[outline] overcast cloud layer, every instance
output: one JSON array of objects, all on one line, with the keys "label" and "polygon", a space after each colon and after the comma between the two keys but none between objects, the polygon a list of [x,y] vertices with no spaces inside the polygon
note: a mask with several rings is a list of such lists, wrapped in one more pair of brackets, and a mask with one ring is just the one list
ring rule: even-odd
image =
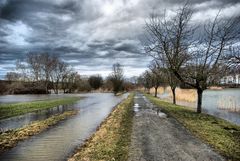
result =
[{"label": "overcast cloud layer", "polygon": [[[186,1],[172,0],[167,1],[163,0],[0,0],[0,80],[7,71],[13,70],[16,59],[24,59],[27,52],[46,52],[59,54],[62,58],[76,69],[81,74],[101,74],[105,76],[111,71],[112,64],[118,62],[124,65],[124,69],[127,76],[138,75],[146,69],[151,58],[144,55],[142,49],[141,42],[144,38],[144,25],[146,20],[151,12],[160,12],[166,9],[176,9]],[[192,6],[197,12],[192,16],[196,23],[203,21],[215,16],[219,9],[222,8],[222,13],[226,16],[230,16],[234,14],[240,14],[240,0],[191,0]]]}]

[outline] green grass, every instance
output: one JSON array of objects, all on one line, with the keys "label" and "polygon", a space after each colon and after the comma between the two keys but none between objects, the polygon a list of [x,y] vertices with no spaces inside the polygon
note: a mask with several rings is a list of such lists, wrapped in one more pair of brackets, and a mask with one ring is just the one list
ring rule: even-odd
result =
[{"label": "green grass", "polygon": [[95,134],[93,134],[91,138],[81,147],[73,157],[67,161],[100,161],[98,160],[104,161],[108,161],[112,160],[117,161],[126,161],[128,157],[128,153],[131,139],[132,124],[133,114],[133,99],[134,95],[130,94],[127,99],[120,103],[114,110],[105,120],[101,125]]},{"label": "green grass", "polygon": [[229,160],[236,161],[240,161],[240,126],[238,126],[222,119],[203,113],[199,114],[192,110],[186,107],[171,104],[167,102],[161,101],[161,100],[150,95],[145,95],[155,104],[162,109],[162,111],[166,113],[170,116],[173,117],[181,123],[188,129],[196,136],[215,149],[219,153]]},{"label": "green grass", "polygon": [[27,113],[32,112],[39,110],[51,108],[56,106],[63,105],[71,104],[79,100],[81,98],[77,97],[68,97],[64,98],[50,100],[46,100],[29,102],[18,103],[10,104],[0,104],[0,119],[8,118],[10,117],[19,115]]},{"label": "green grass", "polygon": [[52,126],[58,123],[58,122],[67,118],[78,113],[78,111],[67,111],[61,114],[54,115],[49,118],[45,120],[40,121],[36,121],[32,123],[21,128],[19,128],[14,130],[10,130],[6,132],[0,134],[0,153],[2,153],[16,146],[18,142],[26,139],[31,136],[38,134]]}]

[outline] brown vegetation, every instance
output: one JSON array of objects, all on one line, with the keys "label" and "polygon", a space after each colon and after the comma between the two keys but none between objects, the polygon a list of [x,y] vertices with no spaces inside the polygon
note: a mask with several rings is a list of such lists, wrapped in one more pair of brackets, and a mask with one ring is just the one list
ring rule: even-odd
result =
[{"label": "brown vegetation", "polygon": [[[176,100],[179,101],[194,102],[196,102],[197,98],[197,93],[195,89],[188,89],[176,88]],[[165,92],[167,92],[170,98],[174,97],[172,96],[172,92],[170,87],[159,87],[158,90],[158,94],[160,94],[160,95],[164,93]],[[154,93],[154,89],[152,88],[151,87],[150,93],[152,94]]]}]

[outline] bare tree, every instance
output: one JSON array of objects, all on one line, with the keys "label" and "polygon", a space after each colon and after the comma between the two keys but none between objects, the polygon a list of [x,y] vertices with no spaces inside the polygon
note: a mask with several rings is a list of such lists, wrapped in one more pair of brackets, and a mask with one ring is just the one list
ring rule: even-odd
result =
[{"label": "bare tree", "polygon": [[162,81],[162,84],[163,86],[168,85],[170,86],[172,92],[173,100],[172,100],[174,105],[175,103],[176,105],[176,93],[175,91],[179,83],[179,81],[174,74],[174,73],[171,72],[171,70],[169,70],[169,66],[167,64],[163,64],[167,62],[162,61],[155,61],[155,63],[157,67],[161,72],[162,78],[161,77]]},{"label": "bare tree", "polygon": [[21,76],[19,73],[13,72],[7,72],[5,76],[5,78],[6,80],[11,82],[14,81],[18,81]]},{"label": "bare tree", "polygon": [[112,83],[113,87],[113,91],[115,95],[120,91],[124,90],[123,89],[123,81],[124,83],[123,71],[122,67],[119,63],[115,63],[114,65],[113,63],[113,69],[112,67],[113,72],[111,73],[109,77]]},{"label": "bare tree", "polygon": [[34,78],[33,79],[33,80],[38,82],[41,78],[41,70],[42,72],[41,67],[41,58],[40,54],[33,53],[29,53],[28,55],[27,53],[27,57],[26,62],[28,63],[28,67]]},{"label": "bare tree", "polygon": [[92,88],[96,90],[96,89],[100,88],[103,84],[103,78],[99,75],[92,75],[94,76],[90,76],[88,80],[89,83]]},{"label": "bare tree", "polygon": [[151,71],[151,76],[152,84],[155,90],[154,95],[156,97],[157,97],[157,93],[158,87],[162,84],[163,86],[164,82],[164,75],[163,71],[158,65],[156,61],[152,61],[150,65],[149,64],[149,68]]},{"label": "bare tree", "polygon": [[153,83],[152,79],[151,72],[150,73],[147,69],[142,75],[142,76],[139,77],[138,82],[138,83],[143,84],[143,85],[145,89],[145,92],[147,89],[147,93],[150,93],[150,88],[153,87]]},{"label": "bare tree", "polygon": [[220,61],[225,52],[230,44],[233,43],[239,34],[237,30],[239,26],[239,17],[235,17],[228,19],[221,19],[218,13],[214,20],[202,25],[205,27],[199,35],[196,40],[192,35],[196,36],[200,29],[192,27],[191,22],[192,12],[187,4],[177,11],[175,17],[167,18],[165,14],[164,18],[156,17],[152,17],[147,24],[147,28],[150,35],[153,47],[149,46],[147,50],[155,57],[156,61],[161,61],[166,63],[170,72],[174,74],[180,81],[196,89],[198,95],[197,108],[197,112],[201,114],[202,100],[202,94],[209,84],[209,83],[214,81],[224,68],[223,62]]},{"label": "bare tree", "polygon": [[239,72],[240,70],[240,46],[235,46],[233,47],[234,46],[230,47],[230,52],[229,54],[225,56],[226,62],[227,60],[228,65],[230,68],[234,68],[238,69]]},{"label": "bare tree", "polygon": [[172,98],[173,104],[176,104],[176,89],[179,83],[179,81],[173,73],[169,70],[167,69],[169,68],[164,68],[162,69],[165,75],[166,79],[167,80],[165,80],[168,85],[170,86],[172,92],[173,100]]},{"label": "bare tree", "polygon": [[54,90],[55,94],[58,94],[60,82],[64,76],[67,70],[68,66],[67,64],[59,59],[55,59],[54,64],[53,63],[54,68],[51,73],[52,86]]},{"label": "bare tree", "polygon": [[77,87],[80,82],[80,75],[71,68],[66,68],[68,69],[64,71],[62,76],[61,81],[62,88],[64,93],[70,93],[74,92],[77,88]]},{"label": "bare tree", "polygon": [[44,79],[45,89],[47,94],[49,92],[49,88],[51,80],[50,81],[51,77],[51,74],[55,67],[56,62],[55,62],[57,58],[54,56],[48,53],[44,53],[40,55],[41,68],[43,72]]},{"label": "bare tree", "polygon": [[27,65],[22,62],[21,60],[17,60],[16,63],[16,69],[20,74],[21,75],[20,80],[24,82],[29,81],[30,80],[29,75],[29,71]]}]

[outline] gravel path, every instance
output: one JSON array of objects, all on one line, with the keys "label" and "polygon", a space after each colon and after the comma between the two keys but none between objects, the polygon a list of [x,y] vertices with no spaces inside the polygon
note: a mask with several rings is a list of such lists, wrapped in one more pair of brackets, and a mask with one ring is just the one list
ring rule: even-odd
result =
[{"label": "gravel path", "polygon": [[146,97],[141,94],[137,94],[135,97],[135,104],[134,109],[135,113],[133,125],[133,131],[131,141],[130,153],[129,157],[129,161],[220,161],[225,160],[216,153],[207,145],[203,143],[198,139],[193,136],[181,125],[173,118],[169,118],[154,107],[154,105],[147,100]]}]

